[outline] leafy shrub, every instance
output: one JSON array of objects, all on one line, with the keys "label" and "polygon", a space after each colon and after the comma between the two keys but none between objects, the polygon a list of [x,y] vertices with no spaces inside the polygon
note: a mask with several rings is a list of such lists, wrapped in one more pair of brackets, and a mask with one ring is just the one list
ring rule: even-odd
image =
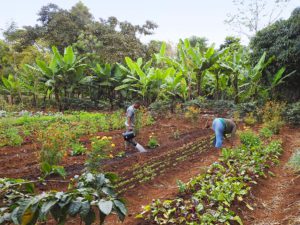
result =
[{"label": "leafy shrub", "polygon": [[70,130],[68,126],[63,124],[62,125],[58,123],[54,123],[46,129],[44,130],[40,130],[37,134],[37,139],[41,144],[41,149],[39,153],[39,160],[41,165],[43,169],[43,165],[48,164],[52,167],[58,165],[62,159],[67,154],[67,150],[69,147],[74,136],[73,135]]},{"label": "leafy shrub", "polygon": [[295,151],[289,160],[288,165],[288,166],[292,168],[297,172],[300,172],[300,150],[299,148],[296,152]]},{"label": "leafy shrub", "polygon": [[284,120],[282,115],[285,109],[285,104],[283,103],[271,101],[268,101],[260,111],[259,114],[261,115],[264,126],[270,129],[274,134],[278,134],[281,128],[284,124]]},{"label": "leafy shrub", "polygon": [[97,218],[99,224],[103,224],[107,216],[113,213],[117,214],[119,219],[123,221],[127,213],[127,210],[123,201],[118,198],[113,188],[112,183],[115,178],[112,174],[99,174],[85,173],[80,176],[76,175],[70,182],[68,186],[68,190],[65,192],[52,191],[36,194],[34,184],[38,181],[28,181],[21,179],[0,178],[1,195],[0,202],[0,224],[37,224],[44,223],[52,217],[57,224],[65,224],[66,220],[72,217],[78,216],[85,225],[93,224]]},{"label": "leafy shrub", "polygon": [[163,100],[158,100],[154,102],[149,105],[149,110],[157,114],[163,114],[167,112],[168,112],[171,107],[171,101],[167,99]]},{"label": "leafy shrub", "polygon": [[261,105],[257,102],[249,102],[245,103],[240,103],[237,107],[237,109],[240,114],[240,116],[242,116],[243,117],[252,112],[252,113],[256,114],[257,108]]},{"label": "leafy shrub", "polygon": [[289,124],[296,125],[300,125],[300,102],[296,102],[298,103],[289,104],[287,107],[287,109],[284,114],[285,119]]}]

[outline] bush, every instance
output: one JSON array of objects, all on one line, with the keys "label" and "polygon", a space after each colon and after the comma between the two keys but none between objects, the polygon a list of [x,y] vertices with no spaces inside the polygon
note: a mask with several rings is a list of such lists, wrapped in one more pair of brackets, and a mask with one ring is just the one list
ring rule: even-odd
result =
[{"label": "bush", "polygon": [[284,124],[283,113],[285,109],[285,103],[283,103],[272,101],[268,101],[264,106],[259,112],[259,114],[261,117],[264,124],[264,127],[266,127],[271,130],[274,134],[278,134],[279,133],[281,128]]},{"label": "bush", "polygon": [[66,125],[62,125],[59,123],[55,123],[50,125],[47,129],[38,131],[37,135],[37,139],[41,144],[41,149],[39,153],[39,158],[41,165],[45,164],[46,163],[50,165],[51,166],[55,166],[59,164],[63,157],[67,155],[67,150],[70,146],[71,142],[73,138],[73,134],[70,131],[69,127]]},{"label": "bush", "polygon": [[287,122],[292,125],[300,125],[300,102],[296,102],[298,103],[289,104],[287,107],[287,109],[284,114],[284,117]]},{"label": "bush", "polygon": [[165,113],[170,110],[171,106],[171,101],[167,99],[165,100],[158,100],[154,102],[149,105],[149,110],[155,112],[153,113],[161,114]]}]

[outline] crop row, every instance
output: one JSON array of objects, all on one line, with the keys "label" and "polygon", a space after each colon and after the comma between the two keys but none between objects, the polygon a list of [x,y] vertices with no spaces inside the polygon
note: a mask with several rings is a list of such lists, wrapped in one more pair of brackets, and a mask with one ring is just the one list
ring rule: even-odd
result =
[{"label": "crop row", "polygon": [[245,204],[248,208],[253,209],[246,201],[245,197],[249,192],[253,185],[257,184],[255,180],[260,176],[266,176],[265,171],[272,165],[278,162],[278,157],[282,152],[281,141],[272,141],[269,143],[263,143],[253,132],[245,132],[240,135],[242,144],[241,146],[234,149],[222,149],[222,151],[219,163],[215,163],[210,166],[206,173],[197,176],[190,180],[187,184],[181,183],[179,189],[180,192],[175,199],[160,201],[162,200],[155,200],[149,205],[144,207],[144,211],[138,216],[151,222],[151,224],[226,224],[230,224],[234,221],[239,224],[243,224],[239,216],[231,210],[232,205],[239,203]]},{"label": "crop row", "polygon": [[130,170],[126,171],[120,175],[121,179],[117,186],[120,194],[126,190],[134,188],[137,183],[143,183],[153,179],[159,175],[163,174],[168,169],[176,167],[177,164],[188,159],[192,158],[208,149],[210,141],[210,137],[205,138],[198,138],[195,142],[187,144],[179,148],[174,149],[166,154],[160,156],[154,157],[152,159],[141,165],[139,164],[134,165]]}]

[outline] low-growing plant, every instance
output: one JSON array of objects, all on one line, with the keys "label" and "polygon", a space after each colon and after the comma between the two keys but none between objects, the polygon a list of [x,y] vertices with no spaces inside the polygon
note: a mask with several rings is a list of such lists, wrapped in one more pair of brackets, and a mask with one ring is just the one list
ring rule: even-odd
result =
[{"label": "low-growing plant", "polygon": [[180,133],[178,129],[172,131],[172,136],[175,140],[179,140],[180,138]]},{"label": "low-growing plant", "polygon": [[125,151],[121,151],[115,156],[122,158],[120,157],[124,157],[126,155]]},{"label": "low-growing plant", "polygon": [[149,137],[148,145],[147,146],[152,149],[153,149],[159,146],[159,144],[157,138],[153,132]]},{"label": "low-growing plant", "polygon": [[10,120],[2,119],[0,122],[0,147],[5,146],[19,146],[22,144],[23,140],[24,139],[20,136],[18,128],[11,125]]},{"label": "low-growing plant", "polygon": [[268,127],[264,127],[260,129],[259,134],[261,137],[265,138],[269,138],[273,136],[273,134],[272,129],[271,131]]},{"label": "low-growing plant", "polygon": [[244,118],[244,120],[245,124],[250,126],[254,125],[257,121],[255,117],[253,112],[250,112],[249,114],[248,112]]},{"label": "low-growing plant", "polygon": [[45,177],[49,176],[53,174],[56,174],[64,178],[65,178],[67,174],[63,166],[53,165],[48,164],[47,162],[43,162],[40,166],[41,171],[43,175],[43,178],[47,178]]},{"label": "low-growing plant", "polygon": [[242,144],[248,147],[260,146],[261,145],[261,141],[259,137],[252,131],[243,131],[245,132],[241,132],[239,133],[240,139]]},{"label": "low-growing plant", "polygon": [[109,137],[103,136],[102,138],[98,136],[91,139],[91,149],[88,154],[88,157],[86,161],[86,166],[88,170],[93,172],[101,170],[100,166],[103,159],[105,159],[109,158],[109,155],[112,148],[116,146],[112,143],[111,142],[111,137]]},{"label": "low-growing plant", "polygon": [[74,142],[76,143],[72,143],[71,146],[71,154],[72,156],[76,156],[85,154],[87,150],[85,146],[82,144],[78,142]]}]

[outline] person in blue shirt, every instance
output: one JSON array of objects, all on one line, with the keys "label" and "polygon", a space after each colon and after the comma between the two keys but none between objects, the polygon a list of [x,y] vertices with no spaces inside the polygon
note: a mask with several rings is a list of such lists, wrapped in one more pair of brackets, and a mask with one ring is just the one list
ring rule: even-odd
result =
[{"label": "person in blue shirt", "polygon": [[224,138],[226,134],[231,134],[231,138],[232,137],[235,135],[236,129],[236,125],[232,119],[218,118],[213,119],[212,128],[214,130],[215,134],[215,142],[214,144],[216,148],[221,148],[223,142],[223,138]]}]

